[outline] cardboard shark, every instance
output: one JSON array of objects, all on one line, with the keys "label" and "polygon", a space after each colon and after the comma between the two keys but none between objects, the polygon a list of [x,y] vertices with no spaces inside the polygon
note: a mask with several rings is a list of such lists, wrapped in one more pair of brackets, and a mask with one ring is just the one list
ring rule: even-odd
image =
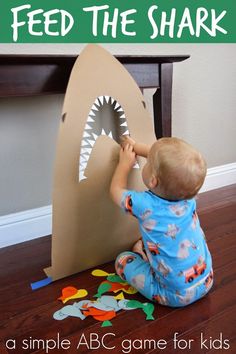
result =
[{"label": "cardboard shark", "polygon": [[[123,66],[110,54],[102,48],[96,45],[88,45],[77,59],[72,70],[65,97],[58,138],[54,171],[53,202],[53,225],[51,267],[44,270],[53,281],[115,259],[120,252],[131,248],[133,244],[139,237],[138,224],[132,216],[128,216],[113,203],[109,195],[109,187],[113,173],[118,161],[120,136],[130,134],[135,140],[150,144],[155,140],[154,130],[150,116],[145,108],[144,99],[138,86]],[[131,173],[129,179],[129,188],[140,190],[145,189],[141,176],[141,170],[145,162],[144,158],[138,158],[138,163]]]}]

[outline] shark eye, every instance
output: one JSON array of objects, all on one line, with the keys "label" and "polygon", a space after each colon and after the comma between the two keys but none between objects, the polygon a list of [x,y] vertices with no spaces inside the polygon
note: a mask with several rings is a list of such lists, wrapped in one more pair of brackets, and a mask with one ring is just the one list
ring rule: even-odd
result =
[{"label": "shark eye", "polygon": [[79,182],[86,178],[85,173],[86,168],[93,148],[97,140],[101,135],[105,135],[117,142],[120,145],[120,136],[130,134],[127,123],[125,114],[123,109],[117,100],[109,96],[98,96],[92,106],[87,118],[84,129],[83,136],[81,143],[80,155],[79,176]]}]

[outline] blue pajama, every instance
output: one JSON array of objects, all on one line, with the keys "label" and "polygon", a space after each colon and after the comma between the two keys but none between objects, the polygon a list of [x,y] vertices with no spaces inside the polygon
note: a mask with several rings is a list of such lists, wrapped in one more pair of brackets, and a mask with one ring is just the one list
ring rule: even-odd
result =
[{"label": "blue pajama", "polygon": [[196,204],[195,199],[178,201],[169,201],[159,197],[150,191],[142,192],[138,192],[127,190],[124,194],[122,200],[122,208],[127,212],[135,216],[138,220],[146,254],[149,261],[145,261],[140,255],[133,252],[124,252],[117,257],[116,262],[116,270],[119,275],[138,290],[141,294],[150,300],[156,301],[161,304],[173,307],[185,306],[201,298],[208,293],[213,284],[212,259],[206,243],[205,237],[200,225],[196,210]]}]

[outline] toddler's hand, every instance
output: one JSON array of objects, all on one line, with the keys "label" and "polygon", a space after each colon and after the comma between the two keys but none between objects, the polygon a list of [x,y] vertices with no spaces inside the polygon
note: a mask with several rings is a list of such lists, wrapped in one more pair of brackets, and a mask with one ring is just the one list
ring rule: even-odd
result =
[{"label": "toddler's hand", "polygon": [[125,147],[120,149],[120,156],[119,163],[125,167],[127,167],[130,169],[133,167],[136,162],[136,155],[133,149],[133,146],[127,143]]},{"label": "toddler's hand", "polygon": [[135,140],[134,140],[128,135],[124,135],[126,136],[121,136],[120,139],[120,144],[123,149],[124,149],[127,144],[132,145],[134,148],[135,142],[136,144]]}]

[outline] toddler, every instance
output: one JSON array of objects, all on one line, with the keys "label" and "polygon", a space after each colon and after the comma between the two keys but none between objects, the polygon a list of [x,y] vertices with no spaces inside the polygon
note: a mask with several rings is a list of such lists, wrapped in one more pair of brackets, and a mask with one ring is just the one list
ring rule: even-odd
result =
[{"label": "toddler", "polygon": [[[112,179],[110,190],[112,199],[127,212],[136,217],[139,223],[142,239],[135,244],[132,251],[123,252],[117,258],[115,264],[117,274],[138,290],[144,296],[163,305],[174,307],[185,306],[203,297],[209,291],[213,284],[212,260],[206,242],[196,211],[196,202],[194,198],[203,184],[206,173],[206,164],[200,153],[183,140],[176,138],[162,138],[156,141],[150,148],[146,145],[137,143],[127,136],[122,143],[119,162]],[[148,190],[141,192],[127,189],[127,178],[136,161],[136,155],[146,157],[147,161],[142,171],[142,179]]]}]

